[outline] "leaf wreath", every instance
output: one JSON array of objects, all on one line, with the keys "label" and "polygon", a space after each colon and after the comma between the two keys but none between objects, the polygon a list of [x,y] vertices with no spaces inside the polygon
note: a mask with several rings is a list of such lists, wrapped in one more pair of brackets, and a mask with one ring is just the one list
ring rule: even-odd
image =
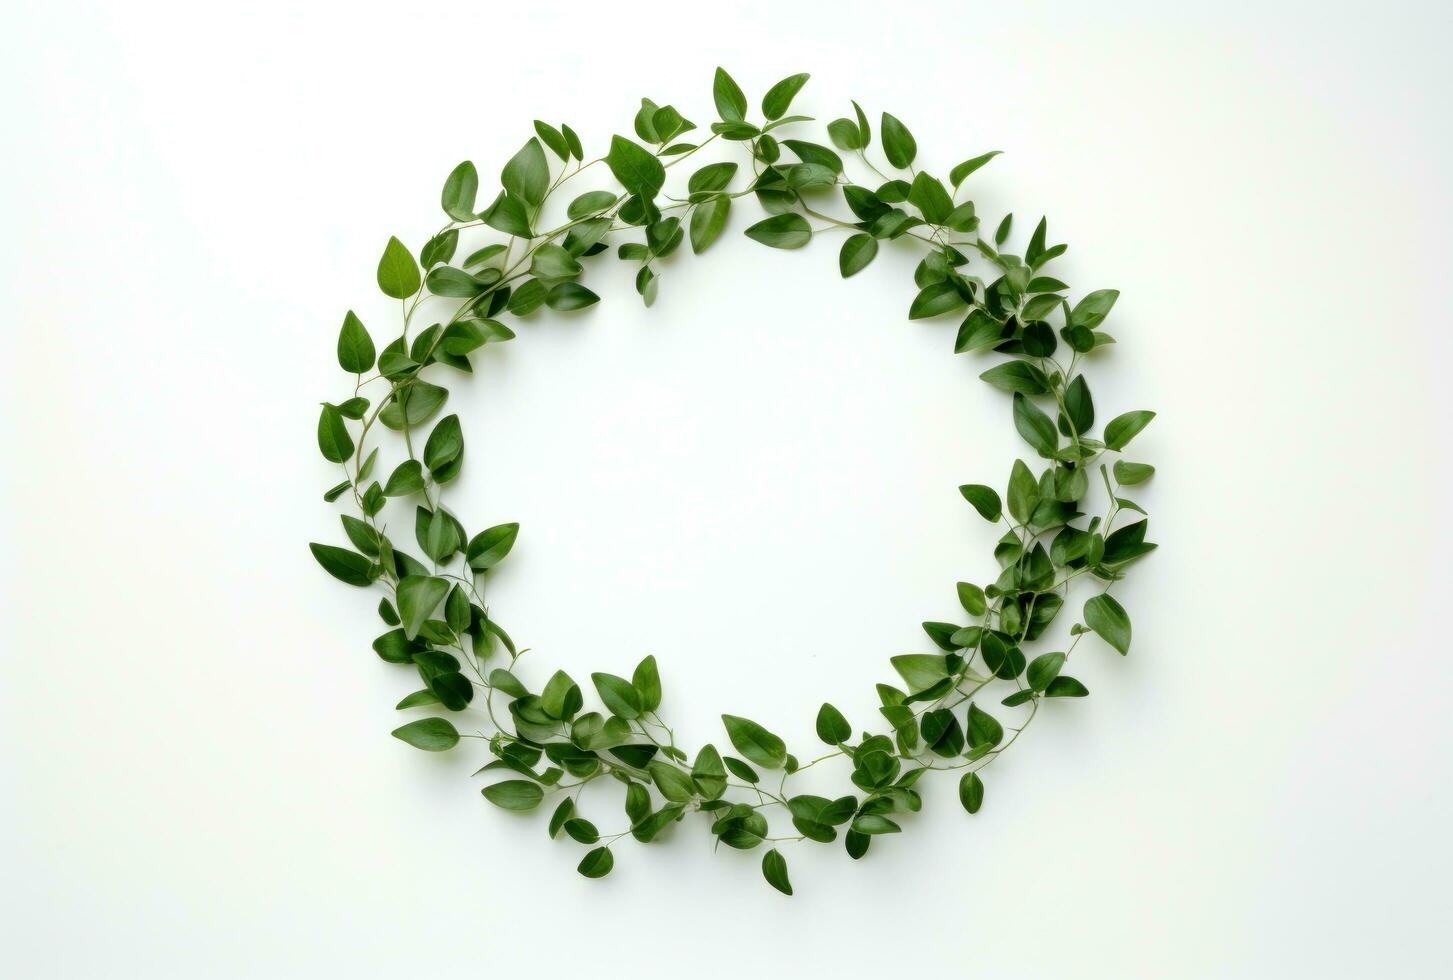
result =
[{"label": "leaf wreath", "polygon": [[[501,170],[501,191],[481,210],[476,166],[462,162],[445,180],[441,204],[450,221],[414,255],[395,237],[387,243],[377,269],[378,286],[402,305],[403,333],[380,352],[357,315],[346,313],[338,340],[338,363],[357,379],[351,398],[322,405],[318,448],[346,477],[324,499],[349,498],[358,513],[340,518],[351,548],[314,543],[312,552],[324,569],[349,585],[383,587],[378,613],[389,628],[372,645],[381,660],[414,668],[423,686],[396,706],[473,713],[467,732],[445,717],[424,717],[396,728],[394,736],[423,751],[449,751],[463,738],[480,739],[493,758],[479,771],[509,777],[484,787],[483,797],[505,810],[530,811],[550,800],[549,837],[564,835],[589,848],[577,870],[592,879],[612,871],[613,845],[628,836],[647,844],[690,814],[700,814],[719,842],[735,849],[763,848],[762,873],[773,888],[792,894],[782,843],[842,841],[855,860],[921,806],[920,781],[931,770],[956,772],[961,805],[973,815],[985,799],[982,771],[1018,739],[1046,701],[1089,694],[1064,668],[1083,636],[1092,631],[1123,655],[1131,648],[1131,618],[1109,591],[1129,563],[1151,551],[1145,518],[1115,526],[1124,513],[1145,514],[1121,489],[1150,479],[1154,467],[1120,458],[1107,465],[1155,416],[1146,410],[1118,415],[1094,439],[1096,409],[1082,369],[1089,354],[1114,341],[1101,328],[1119,293],[1097,289],[1071,304],[1067,285],[1042,270],[1068,246],[1050,243],[1041,218],[1021,257],[1004,251],[1014,219],[1006,214],[986,240],[972,200],[959,200],[967,179],[999,152],[977,155],[950,170],[949,185],[914,167],[918,144],[904,123],[884,112],[878,132],[887,165],[913,178],[890,178],[869,160],[873,132],[861,107],[826,126],[833,147],[774,134],[807,118],[786,113],[809,76],[796,74],[771,87],[761,102],[762,123],[750,121],[746,95],[720,68],[712,86],[718,120],[706,138],[676,108],[643,99],[631,138],[615,135],[605,156],[588,160],[574,130],[536,121],[535,134]],[[484,583],[516,543],[519,525],[503,523],[471,535],[441,500],[443,487],[460,474],[466,443],[456,414],[435,421],[420,450],[415,436],[442,408],[449,392],[424,375],[471,370],[470,354],[516,336],[503,318],[526,318],[543,306],[564,313],[592,306],[599,298],[581,282],[585,261],[614,248],[619,259],[638,265],[634,285],[648,307],[657,295],[660,263],[686,240],[700,254],[723,233],[736,201],[751,195],[770,215],[746,228],[745,235],[772,248],[800,248],[822,231],[845,231],[838,262],[844,278],[866,269],[884,241],[923,247],[908,318],[962,317],[953,350],[1009,355],[980,378],[1011,395],[1013,424],[1038,457],[1035,468],[1016,459],[1003,497],[987,484],[964,484],[960,494],[986,521],[1006,526],[993,551],[1002,571],[992,584],[956,583],[967,623],[923,623],[938,652],[892,657],[901,685],[877,685],[886,733],[859,733],[831,703],[820,706],[815,729],[828,751],[802,763],[774,733],[747,717],[721,716],[733,755],[706,744],[693,757],[681,749],[661,715],[662,687],[654,657],[642,659],[629,678],[601,672],[590,676],[604,711],[587,710],[580,684],[560,670],[533,691],[516,672],[522,654],[484,600]],[[663,193],[669,171],[718,138],[748,151],[751,179],[739,182],[736,162],[711,163],[689,175],[684,196]],[[1086,574],[1100,583],[1063,650],[1029,654],[1062,610],[1074,580]],[[569,180],[603,162],[622,190],[582,192],[566,205],[565,222],[540,230],[545,206]],[[835,799],[790,792],[792,775],[837,758],[849,765],[852,790]],[[624,787],[624,828],[598,829],[582,803],[585,788],[607,776]],[[396,547],[378,518],[390,497],[414,502],[414,537],[423,560]],[[385,477],[374,478],[379,449],[364,450],[377,424],[402,433],[407,457]],[[456,300],[448,319],[408,336],[421,305],[432,297]],[[1094,470],[1108,495],[1103,517],[1082,513]],[[462,237],[492,230],[508,238],[474,248],[454,265]],[[842,153],[881,181],[874,189],[847,179]],[[840,194],[853,219],[823,214],[820,200]],[[993,273],[989,280],[964,272],[972,256]]]}]

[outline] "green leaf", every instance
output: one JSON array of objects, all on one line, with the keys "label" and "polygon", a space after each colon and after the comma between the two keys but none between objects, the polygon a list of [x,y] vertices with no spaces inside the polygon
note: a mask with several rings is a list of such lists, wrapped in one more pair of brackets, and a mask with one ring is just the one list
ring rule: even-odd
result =
[{"label": "green leaf", "polygon": [[549,166],[538,138],[531,138],[504,167],[501,174],[502,185],[508,194],[512,195],[532,206],[538,206],[544,199],[549,183]]},{"label": "green leaf", "polygon": [[1050,389],[1049,381],[1039,368],[1024,360],[1012,360],[996,366],[982,373],[979,377],[986,382],[1005,391],[1018,392],[1028,395],[1039,395],[1048,393]]},{"label": "green leaf", "polygon": [[1003,728],[999,722],[975,704],[971,704],[968,713],[968,737],[971,746],[996,746],[1003,740]]},{"label": "green leaf", "polygon": [[580,708],[582,703],[579,688],[570,676],[563,671],[557,670],[546,684],[540,695],[540,706],[549,717],[569,720]]},{"label": "green leaf", "polygon": [[1052,652],[1038,656],[1029,664],[1026,677],[1032,689],[1036,691],[1044,691],[1058,675],[1066,659],[1066,654],[1059,652]]},{"label": "green leaf", "polygon": [[900,169],[907,169],[916,157],[917,146],[913,136],[904,124],[891,114],[883,112],[880,129],[884,154],[891,166]]},{"label": "green leaf", "polygon": [[874,258],[878,250],[878,242],[872,235],[860,232],[852,235],[845,239],[841,248],[839,259],[840,274],[845,279],[864,269]]},{"label": "green leaf", "polygon": [[793,891],[788,875],[786,860],[777,849],[773,848],[764,854],[762,862],[762,871],[765,878],[775,889],[786,895],[791,896]]},{"label": "green leaf", "polygon": [[318,444],[323,456],[331,462],[342,463],[350,457],[354,450],[354,443],[349,433],[341,412],[334,406],[326,404],[322,407],[317,429]]},{"label": "green leaf", "polygon": [[392,735],[418,749],[436,752],[451,749],[458,743],[460,736],[452,723],[443,718],[427,718],[414,721],[393,730]]},{"label": "green leaf", "polygon": [[999,494],[989,486],[972,484],[959,486],[960,493],[977,511],[984,519],[996,523],[1002,515],[1002,503]]},{"label": "green leaf", "polygon": [[965,161],[954,167],[950,173],[950,180],[956,190],[961,183],[970,175],[1003,151],[996,150],[977,156]]},{"label": "green leaf", "polygon": [[433,415],[447,400],[448,394],[446,389],[421,380],[415,379],[406,386],[400,386],[379,414],[379,419],[386,427],[396,430],[403,430],[406,420],[409,427],[420,425]]},{"label": "green leaf", "polygon": [[594,848],[586,854],[577,867],[578,872],[587,878],[596,879],[606,876],[613,868],[613,855],[609,848],[604,846]]},{"label": "green leaf", "polygon": [[537,807],[543,798],[543,788],[535,782],[522,779],[514,779],[493,784],[483,788],[482,793],[487,800],[503,809],[521,812],[530,811]]},{"label": "green leaf", "polygon": [[925,172],[920,172],[914,179],[908,197],[909,202],[918,208],[927,222],[938,225],[943,224],[954,208],[952,199],[940,181]]},{"label": "green leaf", "polygon": [[1128,654],[1131,641],[1131,625],[1128,615],[1121,605],[1112,597],[1106,594],[1101,594],[1093,597],[1086,602],[1084,609],[1085,623],[1097,634],[1123,655]]},{"label": "green leaf", "polygon": [[378,285],[385,295],[401,300],[409,298],[419,291],[421,283],[420,271],[413,256],[397,237],[391,237],[378,264],[377,275]]},{"label": "green leaf", "polygon": [[599,213],[609,208],[616,203],[618,199],[617,195],[607,191],[599,190],[586,192],[575,198],[569,205],[567,209],[567,217],[573,220],[579,220]]},{"label": "green leaf", "polygon": [[654,760],[648,764],[647,769],[661,793],[670,802],[689,802],[695,797],[695,788],[689,776],[680,769],[659,760]]},{"label": "green leaf", "polygon": [[377,566],[367,558],[347,549],[312,542],[309,547],[316,560],[328,573],[341,581],[354,586],[366,586],[372,584],[377,574]]},{"label": "green leaf", "polygon": [[450,415],[440,420],[431,432],[425,445],[423,462],[436,477],[447,467],[459,460],[464,450],[464,443],[460,422],[457,415]]},{"label": "green leaf", "polygon": [[921,289],[912,302],[909,313],[909,319],[924,319],[948,313],[962,308],[966,302],[956,286],[947,280],[929,284]]},{"label": "green leaf", "polygon": [[1039,502],[1038,484],[1027,466],[1021,460],[1016,460],[1012,468],[1008,491],[1008,503],[1010,514],[1021,524],[1027,523]]},{"label": "green leaf", "polygon": [[1105,426],[1104,439],[1107,449],[1118,451],[1122,449],[1155,418],[1156,412],[1142,410],[1129,412],[1118,416]]},{"label": "green leaf", "polygon": [[941,654],[906,654],[890,657],[890,662],[913,693],[928,689],[949,675],[945,656]]},{"label": "green leaf", "polygon": [[731,210],[731,199],[724,196],[712,198],[697,205],[692,212],[689,229],[691,247],[694,254],[699,254],[720,236],[726,225]]},{"label": "green leaf", "polygon": [[756,241],[774,248],[789,249],[801,248],[811,240],[811,228],[805,218],[794,212],[789,212],[775,215],[753,225],[746,230],[745,234]]},{"label": "green leaf", "polygon": [[337,355],[340,366],[347,372],[360,374],[371,369],[375,359],[375,347],[366,329],[353,311],[349,310],[346,314],[341,328],[337,346]]},{"label": "green leaf", "polygon": [[800,73],[785,78],[771,87],[763,98],[761,105],[763,114],[767,120],[776,120],[783,116],[790,107],[791,102],[809,79],[810,75],[806,73]]},{"label": "green leaf", "polygon": [[1119,292],[1113,289],[1103,289],[1092,292],[1081,299],[1073,308],[1068,319],[1068,326],[1098,327],[1105,319],[1118,298]]},{"label": "green leaf", "polygon": [[630,681],[612,674],[597,672],[592,674],[592,680],[602,702],[613,715],[631,721],[641,716],[642,710],[640,695]]},{"label": "green leaf", "polygon": [[1154,467],[1148,464],[1136,463],[1123,460],[1117,460],[1114,465],[1113,470],[1116,481],[1123,485],[1135,485],[1145,482],[1155,473]]},{"label": "green leaf", "polygon": [[971,616],[983,616],[987,610],[987,601],[985,593],[979,586],[965,582],[958,582],[957,587],[957,594],[961,605]]},{"label": "green leaf", "polygon": [[466,560],[471,567],[480,571],[493,567],[506,557],[512,548],[518,535],[519,523],[508,523],[489,528],[481,532],[471,539],[466,550]]},{"label": "green leaf", "polygon": [[715,73],[713,87],[713,95],[719,118],[726,122],[744,122],[748,105],[746,97],[739,86],[723,68],[718,67]]},{"label": "green leaf", "polygon": [[1058,447],[1058,439],[1054,422],[1028,398],[1023,394],[1016,391],[1013,396],[1013,416],[1016,429],[1025,440],[1043,456],[1053,458]]},{"label": "green leaf", "polygon": [[418,460],[408,460],[398,466],[389,477],[383,489],[384,495],[390,497],[407,495],[422,490],[425,484],[422,465]]},{"label": "green leaf", "polygon": [[848,740],[852,735],[852,730],[844,715],[834,706],[829,703],[822,703],[816,719],[816,733],[823,742],[829,745],[837,745]]},{"label": "green leaf", "polygon": [[580,283],[567,281],[559,283],[550,289],[546,297],[546,303],[552,310],[565,312],[579,310],[593,305],[599,301],[598,295]]},{"label": "green leaf", "polygon": [[1084,697],[1089,695],[1088,689],[1079,681],[1072,677],[1062,675],[1055,678],[1049,683],[1044,693],[1046,697],[1056,698],[1061,697]]},{"label": "green leaf", "polygon": [[613,136],[610,150],[606,158],[607,164],[618,181],[632,194],[640,196],[643,200],[652,200],[663,186],[665,178],[664,166],[655,156],[642,146],[624,137]]},{"label": "green leaf", "polygon": [[552,243],[546,243],[537,247],[532,255],[530,274],[538,278],[547,279],[569,279],[580,275],[583,270],[578,260],[567,249]]},{"label": "green leaf", "polygon": [[984,786],[980,776],[975,772],[966,772],[959,782],[959,795],[960,801],[966,811],[971,814],[977,813],[982,804],[984,792]]},{"label": "green leaf", "polygon": [[445,579],[424,575],[408,575],[399,581],[396,594],[399,615],[407,638],[414,639],[423,625],[432,615],[449,592],[449,584]]},{"label": "green leaf", "polygon": [[533,237],[527,205],[523,200],[516,196],[502,192],[491,206],[479,216],[489,226],[510,235],[525,238]]},{"label": "green leaf", "polygon": [[632,685],[638,693],[642,711],[651,712],[658,708],[662,699],[662,689],[656,661],[653,655],[647,655],[636,667],[632,677]]},{"label": "green leaf", "polygon": [[564,135],[554,127],[540,120],[534,120],[533,125],[536,132],[541,141],[565,163],[571,158],[571,150],[568,142]]},{"label": "green leaf", "polygon": [[723,714],[722,719],[733,746],[750,761],[769,769],[781,768],[786,758],[786,748],[782,740],[754,721],[733,715]]},{"label": "green leaf", "polygon": [[1088,385],[1083,375],[1079,375],[1065,388],[1064,399],[1065,416],[1073,427],[1075,434],[1084,436],[1094,424],[1094,406]]},{"label": "green leaf", "polygon": [[457,165],[447,177],[441,195],[441,206],[448,216],[459,222],[468,222],[474,220],[476,199],[479,183],[477,170],[471,161],[464,161]]}]

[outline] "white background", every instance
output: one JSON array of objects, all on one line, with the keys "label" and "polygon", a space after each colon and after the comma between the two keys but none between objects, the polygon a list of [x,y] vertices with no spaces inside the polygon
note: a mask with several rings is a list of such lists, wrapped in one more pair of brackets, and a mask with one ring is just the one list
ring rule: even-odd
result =
[{"label": "white background", "polygon": [[[52,3],[8,11],[3,63],[4,524],[4,667],[0,688],[0,943],[10,977],[648,974],[865,976],[942,970],[987,977],[1448,976],[1447,432],[1448,18],[1444,4],[1129,6],[990,3],[374,5],[237,4]],[[858,101],[906,120],[934,171],[991,148],[1007,151],[973,179],[981,214],[1049,215],[1051,238],[1072,245],[1056,272],[1076,289],[1121,288],[1109,328],[1122,342],[1089,371],[1102,417],[1145,406],[1161,415],[1131,448],[1161,470],[1142,494],[1160,548],[1118,592],[1135,621],[1131,657],[1087,641],[1074,660],[1093,697],[1052,707],[989,773],[985,809],[969,819],[942,779],[906,832],[853,864],[836,848],[790,850],[796,898],[767,890],[753,854],[714,853],[703,827],[681,826],[662,847],[621,847],[613,876],[589,883],[572,870],[581,850],[479,799],[475,749],[428,757],[388,737],[407,678],[372,655],[373,600],[324,577],[303,544],[342,538],[319,492],[337,478],[313,442],[318,400],[347,395],[332,349],[348,306],[386,340],[392,309],[372,284],[375,260],[390,233],[416,244],[439,224],[438,184],[463,157],[493,176],[539,118],[572,123],[597,153],[645,95],[709,123],[711,71],[725,63],[753,97],[791,71],[814,72],[799,107],[826,121]],[[587,275],[606,302],[579,317],[537,318],[455,390],[470,461],[453,501],[469,525],[522,521],[520,544],[491,586],[497,616],[533,653],[534,670],[627,672],[645,651],[658,655],[678,735],[721,743],[719,711],[761,718],[806,754],[817,702],[829,698],[866,725],[890,655],[925,648],[918,621],[954,617],[953,581],[992,578],[991,533],[955,494],[959,482],[1003,483],[1019,444],[1005,397],[974,380],[983,362],[951,355],[952,324],[906,322],[912,259],[895,249],[850,283],[837,280],[835,235],[792,254],[742,240],[749,204],[709,254],[670,261],[657,308],[641,311],[624,265],[606,256]]]}]

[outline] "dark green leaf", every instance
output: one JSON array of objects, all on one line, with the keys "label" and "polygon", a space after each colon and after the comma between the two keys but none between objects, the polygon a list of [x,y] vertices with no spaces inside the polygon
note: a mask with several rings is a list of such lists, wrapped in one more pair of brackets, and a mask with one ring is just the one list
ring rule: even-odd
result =
[{"label": "dark green leaf", "polygon": [[748,106],[746,97],[738,85],[723,68],[718,67],[714,76],[713,95],[719,118],[726,122],[743,122]]},{"label": "dark green leaf", "polygon": [[956,189],[965,179],[995,156],[999,155],[1002,151],[995,150],[975,157],[965,161],[954,167],[950,173],[950,180]]},{"label": "dark green leaf", "polygon": [[322,407],[317,429],[318,444],[323,456],[331,462],[340,463],[348,459],[354,451],[354,443],[339,408],[326,404]]},{"label": "dark green leaf", "polygon": [[834,706],[829,703],[823,703],[818,713],[816,721],[816,733],[823,742],[829,745],[836,745],[846,741],[852,736],[852,729],[843,714]]},{"label": "dark green leaf", "polygon": [[959,796],[961,803],[967,812],[971,814],[977,813],[982,804],[984,793],[984,784],[976,772],[968,772],[961,778],[959,786]]},{"label": "dark green leaf", "polygon": [[354,586],[366,586],[372,584],[377,575],[377,566],[367,558],[347,549],[312,542],[309,547],[316,560],[330,574],[341,581]]},{"label": "dark green leaf", "polygon": [[1050,418],[1022,393],[1016,391],[1013,396],[1013,416],[1016,429],[1025,440],[1042,455],[1049,458],[1053,457],[1058,446],[1058,439],[1054,423]]},{"label": "dark green leaf", "polygon": [[880,131],[884,153],[891,166],[900,169],[907,169],[916,157],[917,146],[912,134],[897,118],[886,112],[882,114]]},{"label": "dark green leaf", "polygon": [[811,77],[806,72],[787,77],[771,87],[762,100],[762,112],[767,120],[776,120],[783,116],[788,110],[793,99]]},{"label": "dark green leaf", "polygon": [[769,884],[783,894],[791,896],[793,891],[788,875],[786,860],[775,847],[764,854],[762,864],[762,872]]},{"label": "dark green leaf", "polygon": [[982,485],[963,485],[958,488],[962,496],[971,503],[980,515],[985,519],[991,522],[998,522],[1002,513],[1002,503],[999,494],[990,487]]},{"label": "dark green leaf", "polygon": [[588,878],[595,879],[603,877],[610,873],[613,867],[613,855],[608,847],[596,847],[587,853],[579,864],[577,869],[580,874]]}]

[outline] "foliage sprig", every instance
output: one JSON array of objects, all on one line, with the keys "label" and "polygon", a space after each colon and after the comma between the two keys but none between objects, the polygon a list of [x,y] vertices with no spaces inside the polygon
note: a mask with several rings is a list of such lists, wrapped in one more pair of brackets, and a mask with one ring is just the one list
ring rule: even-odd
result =
[{"label": "foliage sprig", "polygon": [[[338,333],[337,360],[356,383],[349,398],[321,406],[317,445],[344,478],[323,497],[352,504],[340,521],[349,546],[311,544],[320,566],[346,584],[383,590],[377,611],[387,628],[372,644],[379,659],[406,668],[419,684],[396,708],[433,712],[394,729],[394,737],[425,751],[448,751],[469,737],[488,752],[484,798],[507,811],[549,810],[548,834],[587,847],[577,870],[594,879],[612,871],[615,845],[627,838],[649,844],[690,818],[729,848],[762,850],[762,875],[779,892],[793,894],[784,846],[838,841],[855,860],[921,808],[924,776],[944,770],[957,776],[959,803],[972,815],[985,801],[984,771],[1017,741],[1045,704],[1089,694],[1065,669],[1083,637],[1093,632],[1123,655],[1131,648],[1131,618],[1110,592],[1129,564],[1152,550],[1143,509],[1123,493],[1153,476],[1153,466],[1119,456],[1155,413],[1135,410],[1114,417],[1095,437],[1096,407],[1082,368],[1112,337],[1102,329],[1119,293],[1099,288],[1071,303],[1068,285],[1044,271],[1068,246],[1051,243],[1041,218],[1020,255],[1008,251],[1012,214],[984,236],[966,181],[999,152],[982,153],[951,168],[948,184],[916,166],[918,143],[904,122],[883,112],[876,135],[889,175],[869,158],[875,135],[861,106],[826,126],[831,146],[780,135],[811,120],[787,113],[809,76],[791,75],[766,91],[757,121],[740,86],[720,68],[712,86],[717,119],[705,133],[673,107],[643,99],[630,136],[615,135],[605,155],[588,159],[574,129],[536,121],[535,134],[502,168],[497,195],[482,208],[478,168],[464,161],[446,177],[440,199],[448,221],[416,253],[391,237],[376,267],[378,288],[400,303],[402,330],[382,351],[351,310]],[[960,317],[955,353],[1001,357],[980,378],[1007,393],[1014,426],[1033,452],[1034,464],[1014,460],[1003,494],[987,484],[964,484],[958,492],[987,522],[1004,527],[993,548],[1000,573],[989,584],[956,583],[963,621],[922,624],[936,651],[891,657],[898,682],[877,684],[881,730],[858,729],[831,703],[818,708],[815,731],[826,750],[802,762],[774,732],[749,718],[723,714],[727,752],[709,744],[687,753],[661,714],[662,685],[655,658],[646,656],[628,677],[593,672],[589,685],[604,710],[588,710],[583,686],[562,670],[527,684],[518,648],[484,598],[489,574],[514,548],[520,525],[505,522],[471,534],[443,501],[443,489],[461,473],[466,440],[457,414],[436,419],[449,396],[441,377],[471,371],[471,355],[517,336],[514,326],[544,308],[569,315],[599,301],[583,281],[587,261],[610,252],[636,267],[635,288],[648,307],[660,288],[662,265],[685,242],[699,255],[717,240],[746,196],[768,212],[744,233],[770,248],[799,249],[824,232],[843,232],[838,261],[843,278],[862,272],[884,246],[920,249],[909,319]],[[750,174],[733,161],[701,165],[668,194],[668,172],[717,139],[742,147]],[[850,782],[835,799],[793,791],[792,776],[830,761],[844,765]],[[616,186],[576,194],[556,224],[543,216],[569,182],[603,164]],[[1077,578],[1098,583],[1063,644],[1046,642]],[[413,507],[413,555],[390,537],[381,516],[390,500]],[[400,433],[404,456],[384,474],[369,441],[381,427]],[[623,815],[600,829],[601,805],[586,790],[611,783],[623,788]],[[1089,497],[1103,488],[1103,513],[1090,514]],[[847,162],[874,179],[860,184],[848,176]],[[827,210],[839,196],[846,213]]]}]

